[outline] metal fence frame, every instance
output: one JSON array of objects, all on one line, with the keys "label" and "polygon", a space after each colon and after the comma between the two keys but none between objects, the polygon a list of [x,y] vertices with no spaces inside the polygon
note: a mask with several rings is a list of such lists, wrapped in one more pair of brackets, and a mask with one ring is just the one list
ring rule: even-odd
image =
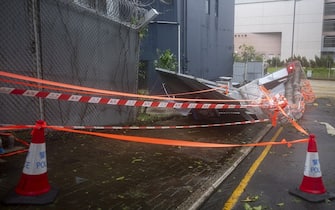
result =
[{"label": "metal fence frame", "polygon": [[233,75],[232,82],[240,83],[249,82],[262,77],[264,76],[264,67],[263,62],[235,62],[233,66]]},{"label": "metal fence frame", "polygon": [[[86,8],[72,1],[54,0],[2,0],[2,5],[0,9],[0,16],[1,20],[0,27],[0,70],[38,78],[78,85],[124,92],[137,92],[137,77],[139,53],[139,41],[138,32],[126,24],[121,23],[91,8]],[[39,119],[45,119],[49,124],[58,125],[103,125],[124,123],[134,120],[136,113],[136,109],[131,107],[122,107],[106,105],[76,103],[0,94],[0,124],[32,124]],[[26,89],[28,88],[17,84],[9,84],[0,80],[0,86],[7,86]]]}]

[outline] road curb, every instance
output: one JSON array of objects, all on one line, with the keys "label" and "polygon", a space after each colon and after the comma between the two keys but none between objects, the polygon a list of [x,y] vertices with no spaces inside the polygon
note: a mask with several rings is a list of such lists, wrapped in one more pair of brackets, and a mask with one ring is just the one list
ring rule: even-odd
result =
[{"label": "road curb", "polygon": [[[175,209],[182,209],[195,210],[199,208],[210,196],[218,187],[235,169],[253,149],[255,147],[248,147],[246,148],[241,148],[240,151],[235,154],[232,158],[235,162],[231,165],[227,167],[229,168],[224,167],[219,171],[217,172],[217,176],[211,178],[205,183],[203,185],[200,189],[197,190],[190,196],[180,205]],[[253,142],[256,143],[260,141],[270,130],[273,126],[271,124],[267,124],[263,130],[262,129],[255,138]]]}]

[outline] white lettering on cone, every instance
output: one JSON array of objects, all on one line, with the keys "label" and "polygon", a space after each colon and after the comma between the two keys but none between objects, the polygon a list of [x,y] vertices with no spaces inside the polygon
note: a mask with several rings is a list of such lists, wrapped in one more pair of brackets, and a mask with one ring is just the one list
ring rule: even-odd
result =
[{"label": "white lettering on cone", "polygon": [[37,175],[42,174],[47,172],[47,167],[46,152],[46,148],[44,142],[43,144],[39,144],[31,143],[29,149],[28,156],[27,154],[25,165],[24,163],[23,173],[29,175]]},{"label": "white lettering on cone", "polygon": [[318,154],[317,152],[307,152],[305,166],[304,171],[304,175],[308,177],[312,177],[317,178],[315,177],[320,177],[322,176],[320,166]]}]

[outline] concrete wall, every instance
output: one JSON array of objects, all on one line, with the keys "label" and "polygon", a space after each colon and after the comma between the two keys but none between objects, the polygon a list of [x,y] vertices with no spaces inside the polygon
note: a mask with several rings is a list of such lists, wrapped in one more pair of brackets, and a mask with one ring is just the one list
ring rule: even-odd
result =
[{"label": "concrete wall", "polygon": [[243,33],[241,34],[235,34],[234,42],[234,46],[235,52],[241,53],[240,52],[242,51],[238,48],[244,44],[248,46],[254,46],[257,53],[263,54],[265,59],[270,59],[273,57],[280,57],[281,53],[281,33],[252,33],[245,34],[247,33]]}]

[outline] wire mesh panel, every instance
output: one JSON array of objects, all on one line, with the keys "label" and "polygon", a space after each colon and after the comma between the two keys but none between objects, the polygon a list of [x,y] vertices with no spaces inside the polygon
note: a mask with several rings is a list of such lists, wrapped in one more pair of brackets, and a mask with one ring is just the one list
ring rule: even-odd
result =
[{"label": "wire mesh panel", "polygon": [[88,8],[106,16],[114,21],[132,28],[136,28],[143,23],[147,10],[143,8],[150,5],[144,1],[134,0],[73,0],[74,3],[83,7]]},{"label": "wire mesh panel", "polygon": [[[35,77],[37,76],[36,67],[36,53],[33,20],[33,6],[31,1],[13,0],[1,0],[0,13],[0,70]],[[26,124],[27,123],[34,123],[35,120],[39,119],[39,100],[35,98],[22,97],[18,96],[12,96],[0,94],[0,123],[9,123],[18,122]],[[7,86],[9,84],[0,79],[0,86]],[[17,85],[15,86],[19,88],[23,86]],[[22,114],[24,113],[30,113],[28,114]]]},{"label": "wire mesh panel", "polygon": [[247,80],[250,81],[260,78],[264,76],[264,71],[263,62],[247,62]]},{"label": "wire mesh panel", "polygon": [[264,76],[264,72],[263,63],[261,62],[248,62],[244,63],[240,62],[235,62],[233,66],[233,77],[232,81],[235,82],[242,83],[246,81],[251,81],[260,78]]},{"label": "wire mesh panel", "polygon": [[246,81],[246,67],[245,63],[237,62],[235,62],[233,66],[233,76],[232,80],[233,82],[244,83],[242,82]]},{"label": "wire mesh panel", "polygon": [[[8,1],[1,5],[1,19],[7,21],[1,21],[1,37],[0,64],[1,70],[70,84],[124,92],[137,92],[137,76],[139,45],[138,32],[115,20],[107,15],[108,0],[105,5],[100,1],[86,1],[86,5],[82,5],[84,1],[43,0],[39,1],[30,0],[24,1],[20,0]],[[135,108],[95,104],[89,104],[43,99],[39,103],[39,99],[19,96],[5,95],[0,94],[1,100],[0,123],[21,124],[32,124],[42,115],[49,124],[64,125],[97,125],[116,124],[133,120],[135,116]],[[0,82],[2,86],[9,86],[6,82]],[[134,9],[137,5],[132,5]]]}]

